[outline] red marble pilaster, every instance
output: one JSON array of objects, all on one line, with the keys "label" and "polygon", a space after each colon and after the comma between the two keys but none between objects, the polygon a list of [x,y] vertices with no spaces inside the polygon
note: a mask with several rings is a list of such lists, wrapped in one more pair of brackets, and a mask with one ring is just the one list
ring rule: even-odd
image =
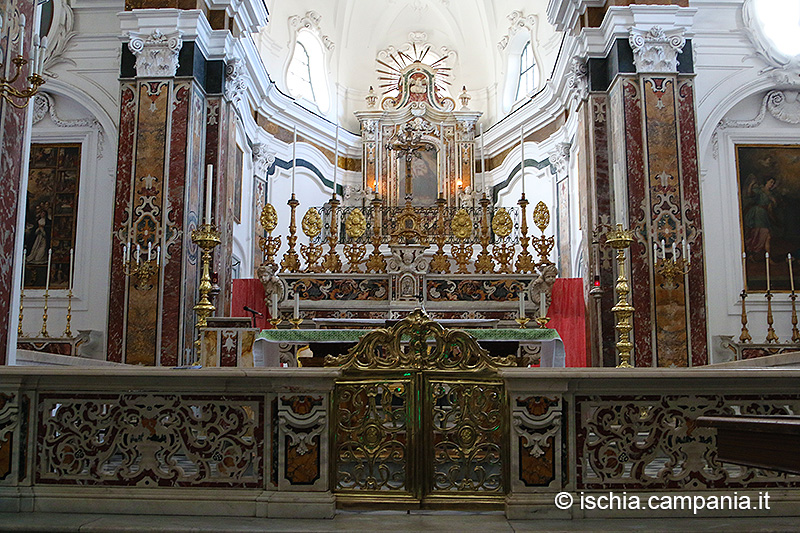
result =
[{"label": "red marble pilaster", "polygon": [[[7,364],[9,351],[16,348],[8,345],[11,341],[10,328],[12,313],[17,313],[19,308],[13,303],[14,267],[20,258],[16,257],[17,224],[23,170],[27,167],[25,161],[28,151],[23,144],[25,140],[27,109],[17,109],[4,100],[0,98],[0,175],[2,179],[0,190],[0,365]],[[2,74],[5,77],[13,77],[14,67],[10,60],[21,53],[27,57],[31,38],[32,24],[27,24],[25,36],[12,32],[15,27],[12,22],[18,20],[20,15],[24,15],[28,21],[33,20],[33,0],[6,0],[3,15],[3,33],[0,48],[4,54],[0,59],[5,70]],[[14,86],[22,90],[27,84],[27,76],[21,76]]]},{"label": "red marble pilaster", "polygon": [[[646,194],[647,184],[645,173],[645,160],[644,153],[645,141],[642,128],[643,106],[640,86],[637,79],[627,79],[622,82],[625,136],[628,209],[628,227],[636,231],[649,221],[649,213],[644,210],[647,202]],[[629,274],[631,290],[630,302],[635,309],[633,336],[635,367],[648,367],[653,365],[653,354],[651,342],[652,321],[651,300],[651,285],[650,272],[646,261],[648,249],[636,236],[629,251],[631,270]]]},{"label": "red marble pilaster", "polygon": [[689,322],[691,345],[691,366],[708,365],[707,338],[706,292],[706,282],[704,274],[704,250],[697,152],[697,133],[695,115],[693,84],[691,80],[683,80],[679,78],[677,103],[678,113],[680,156],[683,187],[683,215],[688,231],[687,239],[691,246],[691,262],[693,266],[688,275],[689,313]]},{"label": "red marble pilaster", "polygon": [[[196,177],[202,160],[204,119],[204,96],[195,82],[166,79],[122,84],[120,140],[114,226],[115,244],[112,254],[108,349],[109,359],[133,364],[173,366],[179,363],[185,350],[191,350],[194,337],[194,306],[197,284],[197,251],[191,242],[191,230],[196,227],[200,194]],[[138,243],[144,261],[148,247],[152,246],[154,260],[156,247],[161,246],[161,268],[145,282],[125,274],[122,262],[122,243],[132,242],[131,261],[135,264],[135,250]]]}]

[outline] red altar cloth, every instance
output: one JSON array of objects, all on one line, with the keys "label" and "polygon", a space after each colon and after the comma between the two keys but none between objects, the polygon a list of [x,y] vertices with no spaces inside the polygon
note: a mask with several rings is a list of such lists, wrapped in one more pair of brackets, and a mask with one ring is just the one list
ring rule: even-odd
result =
[{"label": "red altar cloth", "polygon": [[268,313],[264,299],[264,289],[260,279],[234,279],[232,289],[231,316],[244,317],[249,317],[253,315],[242,308],[246,306],[261,312],[263,316],[256,316],[255,328],[266,329],[272,327],[267,323]]},{"label": "red altar cloth", "polygon": [[583,292],[583,280],[579,278],[557,278],[553,287],[552,304],[548,311],[547,316],[551,317],[548,327],[555,329],[559,334],[564,344],[566,355],[565,367],[588,367],[587,359],[585,315],[585,308]]}]

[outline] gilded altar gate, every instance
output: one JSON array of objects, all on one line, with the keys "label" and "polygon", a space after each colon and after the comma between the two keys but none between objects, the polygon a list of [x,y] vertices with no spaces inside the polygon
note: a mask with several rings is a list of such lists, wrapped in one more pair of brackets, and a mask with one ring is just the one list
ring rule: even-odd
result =
[{"label": "gilded altar gate", "polygon": [[467,502],[473,509],[476,504],[501,504],[508,489],[507,404],[505,388],[496,371],[499,366],[514,366],[514,356],[493,357],[464,331],[446,329],[417,310],[391,328],[372,331],[347,353],[338,357],[328,356],[325,365],[341,367],[343,376],[336,384],[333,398],[332,451],[332,483],[339,502],[356,504],[367,502],[404,505],[411,507],[445,507]]}]

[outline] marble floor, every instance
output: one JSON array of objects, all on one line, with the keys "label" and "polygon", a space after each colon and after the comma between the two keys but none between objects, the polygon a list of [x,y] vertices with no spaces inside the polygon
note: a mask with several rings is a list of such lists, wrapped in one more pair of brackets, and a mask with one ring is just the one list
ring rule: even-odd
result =
[{"label": "marble floor", "polygon": [[603,532],[607,531],[658,532],[751,532],[755,533],[800,531],[800,521],[795,517],[722,519],[717,518],[678,519],[507,520],[502,513],[413,512],[339,512],[333,520],[276,519],[187,516],[160,516],[35,513],[0,513],[0,531],[5,532],[128,532],[133,533],[156,532],[185,533],[192,532],[364,532],[456,532],[460,533],[483,532]]}]

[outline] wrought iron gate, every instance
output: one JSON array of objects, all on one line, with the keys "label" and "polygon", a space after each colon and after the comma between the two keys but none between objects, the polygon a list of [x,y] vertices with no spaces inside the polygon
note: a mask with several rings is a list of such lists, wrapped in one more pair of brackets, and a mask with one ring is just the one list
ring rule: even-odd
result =
[{"label": "wrought iron gate", "polygon": [[497,366],[514,366],[514,357],[493,358],[463,331],[446,329],[418,310],[389,329],[378,329],[364,336],[358,345],[342,356],[328,358],[325,365],[342,367],[344,377],[336,385],[333,402],[332,469],[334,489],[341,501],[367,501],[406,504],[410,506],[447,506],[462,502],[477,503],[495,503],[501,501],[507,490],[508,469],[506,396],[503,384],[496,374]]}]

